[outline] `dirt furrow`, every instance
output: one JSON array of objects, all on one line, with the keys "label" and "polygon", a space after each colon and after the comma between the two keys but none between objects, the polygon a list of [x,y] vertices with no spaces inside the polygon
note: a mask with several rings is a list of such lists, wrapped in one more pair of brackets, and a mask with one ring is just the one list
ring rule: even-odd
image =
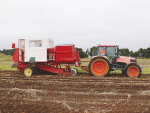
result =
[{"label": "dirt furrow", "polygon": [[4,71],[0,73],[0,112],[19,112],[17,113],[24,112],[26,113],[31,112],[51,112],[74,113],[78,113],[76,112],[83,113],[100,113],[104,112],[106,113],[110,112],[121,113],[131,112],[132,113],[138,112],[149,113],[150,111],[150,79],[149,75],[142,75],[142,78],[133,79],[126,77],[121,76],[107,77],[100,78],[91,76],[84,75],[72,77],[72,76],[67,77],[63,76],[53,75],[37,75],[29,77],[25,77],[19,72],[14,72]]}]

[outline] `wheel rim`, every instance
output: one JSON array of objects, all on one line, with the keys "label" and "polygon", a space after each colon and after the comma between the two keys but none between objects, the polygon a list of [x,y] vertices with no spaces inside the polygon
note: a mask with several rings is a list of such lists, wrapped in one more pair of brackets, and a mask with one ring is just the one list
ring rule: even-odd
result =
[{"label": "wheel rim", "polygon": [[108,70],[107,65],[104,61],[97,61],[93,63],[92,67],[93,73],[97,75],[97,76],[101,76],[105,74],[107,71]]},{"label": "wheel rim", "polygon": [[71,76],[76,76],[77,74],[77,70],[73,68],[71,70]]},{"label": "wheel rim", "polygon": [[128,70],[130,71],[128,72],[130,76],[134,77],[138,75],[139,71],[138,68],[134,67],[132,67]]},{"label": "wheel rim", "polygon": [[73,69],[71,72],[72,75],[76,73],[75,72]]},{"label": "wheel rim", "polygon": [[32,71],[31,68],[26,68],[24,71],[25,76],[27,76],[27,77],[32,75]]}]

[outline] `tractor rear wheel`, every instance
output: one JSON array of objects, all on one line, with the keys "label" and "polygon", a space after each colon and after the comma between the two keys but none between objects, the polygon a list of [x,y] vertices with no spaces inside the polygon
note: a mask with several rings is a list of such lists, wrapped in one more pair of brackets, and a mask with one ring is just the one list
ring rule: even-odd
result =
[{"label": "tractor rear wheel", "polygon": [[28,66],[24,68],[23,72],[26,77],[32,76],[34,72],[33,68],[29,66]]},{"label": "tractor rear wheel", "polygon": [[131,78],[136,78],[140,77],[141,73],[141,68],[136,64],[130,64],[126,69],[126,75],[130,77]]},{"label": "tractor rear wheel", "polygon": [[102,57],[95,57],[97,58],[93,58],[90,63],[89,66],[89,70],[90,74],[98,77],[103,77],[109,74],[110,70],[110,63],[106,58]]}]

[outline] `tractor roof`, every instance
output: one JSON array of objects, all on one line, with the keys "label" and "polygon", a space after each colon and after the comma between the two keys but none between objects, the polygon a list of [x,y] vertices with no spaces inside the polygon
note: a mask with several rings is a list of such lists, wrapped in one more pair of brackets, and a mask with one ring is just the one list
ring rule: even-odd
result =
[{"label": "tractor roof", "polygon": [[99,43],[98,47],[117,47],[117,45],[100,45]]}]

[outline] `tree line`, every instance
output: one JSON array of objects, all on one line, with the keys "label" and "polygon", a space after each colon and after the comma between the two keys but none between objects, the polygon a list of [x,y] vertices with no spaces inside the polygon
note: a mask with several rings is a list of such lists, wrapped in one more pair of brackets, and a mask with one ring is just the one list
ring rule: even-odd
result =
[{"label": "tree line", "polygon": [[[127,48],[123,48],[119,49],[119,51],[121,56],[128,56],[138,58],[150,58],[150,47],[146,49],[141,48],[137,51],[133,52],[131,49],[131,51]],[[84,52],[82,48],[77,48],[77,49],[80,53],[81,58],[86,58],[91,57],[95,55],[96,55],[97,51],[97,47],[95,46],[91,47],[91,48],[86,50],[86,52],[85,50]]]},{"label": "tree line", "polygon": [[11,55],[12,57],[16,49],[2,49],[4,50],[0,50],[0,52],[6,55]]},{"label": "tree line", "polygon": [[[146,49],[141,48],[137,51],[133,52],[131,49],[131,51],[127,48],[123,48],[119,49],[120,55],[123,56],[129,56],[137,58],[150,58],[150,47]],[[97,47],[95,46],[91,47],[92,48],[85,50],[87,51],[83,51],[83,49],[81,48],[76,48],[80,53],[81,58],[86,58],[91,57],[95,55],[96,55],[97,51]],[[16,49],[2,49],[4,50],[0,50],[0,52],[6,55],[11,55],[12,57]]]}]

